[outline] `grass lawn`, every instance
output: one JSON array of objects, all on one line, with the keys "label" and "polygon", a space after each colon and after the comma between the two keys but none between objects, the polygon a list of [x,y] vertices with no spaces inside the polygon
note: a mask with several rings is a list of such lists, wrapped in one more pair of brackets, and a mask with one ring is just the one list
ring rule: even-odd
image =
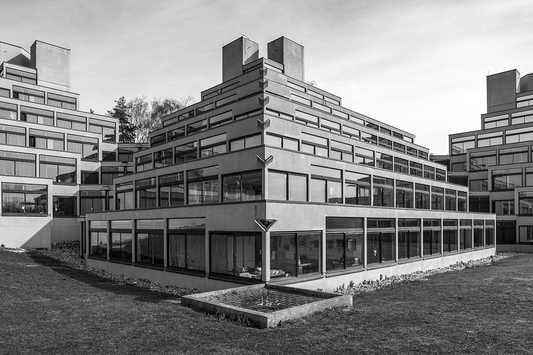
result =
[{"label": "grass lawn", "polygon": [[486,354],[524,354],[533,352],[533,255],[526,254],[501,260],[489,266],[468,268],[462,271],[434,275],[425,280],[407,282],[354,296],[354,307],[349,309],[335,309],[283,324],[276,328],[262,330],[244,327],[178,305],[179,296],[156,292],[99,278],[42,255],[0,251],[0,354],[289,354]]}]

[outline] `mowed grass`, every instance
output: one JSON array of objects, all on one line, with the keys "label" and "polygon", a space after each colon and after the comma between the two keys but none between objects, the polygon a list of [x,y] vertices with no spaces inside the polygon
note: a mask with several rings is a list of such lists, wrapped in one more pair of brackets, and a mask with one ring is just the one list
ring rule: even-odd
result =
[{"label": "mowed grass", "polygon": [[524,354],[533,352],[533,255],[526,254],[501,260],[489,266],[477,267],[432,276],[425,280],[397,284],[383,289],[354,296],[354,307],[334,309],[282,324],[275,328],[261,330],[242,326],[179,306],[179,297],[112,282],[90,275],[42,255],[0,251],[0,354],[373,354]]}]

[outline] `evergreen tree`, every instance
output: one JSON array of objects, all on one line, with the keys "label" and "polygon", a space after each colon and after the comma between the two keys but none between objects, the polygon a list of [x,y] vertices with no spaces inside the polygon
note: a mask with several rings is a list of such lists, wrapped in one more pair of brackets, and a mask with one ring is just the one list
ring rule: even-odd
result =
[{"label": "evergreen tree", "polygon": [[119,142],[124,143],[128,143],[135,142],[136,133],[137,127],[131,122],[131,118],[129,114],[128,115],[128,110],[124,96],[122,96],[119,100],[115,100],[116,105],[113,109],[108,111],[108,115],[119,119],[119,129],[120,133],[119,138]]}]

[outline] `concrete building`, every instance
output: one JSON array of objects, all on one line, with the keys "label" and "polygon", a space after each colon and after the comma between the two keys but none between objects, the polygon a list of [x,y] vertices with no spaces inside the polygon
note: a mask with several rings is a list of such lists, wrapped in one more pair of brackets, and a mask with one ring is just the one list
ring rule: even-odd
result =
[{"label": "concrete building", "polygon": [[469,199],[470,211],[497,213],[497,237],[498,251],[514,251],[533,252],[533,139],[533,73],[521,77],[517,69],[487,76],[487,113],[481,115],[481,130],[457,133],[449,136],[449,156],[436,156],[434,160],[448,165],[449,181],[469,187],[470,193]]},{"label": "concrete building", "polygon": [[133,172],[133,152],[140,148],[135,145],[125,145],[118,149],[116,132],[118,123],[115,118],[79,111],[80,94],[70,92],[70,50],[40,41],[35,41],[29,52],[18,46],[0,42],[0,183],[2,203],[0,209],[0,244],[9,247],[38,248],[50,248],[51,243],[63,240],[79,239],[84,226],[82,217],[87,212],[104,210],[113,203],[112,178]]},{"label": "concrete building", "polygon": [[259,282],[285,283],[304,288],[330,290],[342,284],[449,265],[456,262],[492,255],[495,251],[495,216],[491,213],[468,213],[468,187],[447,183],[446,166],[430,161],[428,149],[417,145],[412,134],[343,107],[340,97],[304,83],[304,47],[283,37],[268,44],[268,58],[260,57],[257,43],[243,36],[222,48],[222,83],[202,92],[200,102],[164,117],[162,128],[150,134],[150,147],[134,153],[135,173],[113,179],[115,210],[86,214],[86,252],[88,265],[131,277],[149,279],[155,282],[212,290]]}]

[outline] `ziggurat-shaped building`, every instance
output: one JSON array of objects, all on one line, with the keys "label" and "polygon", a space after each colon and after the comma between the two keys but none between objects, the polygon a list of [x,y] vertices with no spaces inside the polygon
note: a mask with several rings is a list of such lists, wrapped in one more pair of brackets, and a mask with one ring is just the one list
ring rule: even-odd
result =
[{"label": "ziggurat-shaped building", "polygon": [[206,290],[222,289],[250,283],[282,283],[304,288],[330,290],[344,283],[433,268],[495,254],[495,214],[468,212],[468,187],[447,182],[446,166],[429,160],[429,149],[417,145],[412,134],[343,107],[339,97],[304,82],[304,47],[282,36],[268,44],[268,58],[259,57],[258,44],[243,36],[223,47],[222,83],[201,93],[201,101],[164,117],[161,129],[150,133],[150,146],[133,153],[134,174],[115,175],[108,190],[110,207],[78,215],[84,254],[88,265],[126,276]]}]

